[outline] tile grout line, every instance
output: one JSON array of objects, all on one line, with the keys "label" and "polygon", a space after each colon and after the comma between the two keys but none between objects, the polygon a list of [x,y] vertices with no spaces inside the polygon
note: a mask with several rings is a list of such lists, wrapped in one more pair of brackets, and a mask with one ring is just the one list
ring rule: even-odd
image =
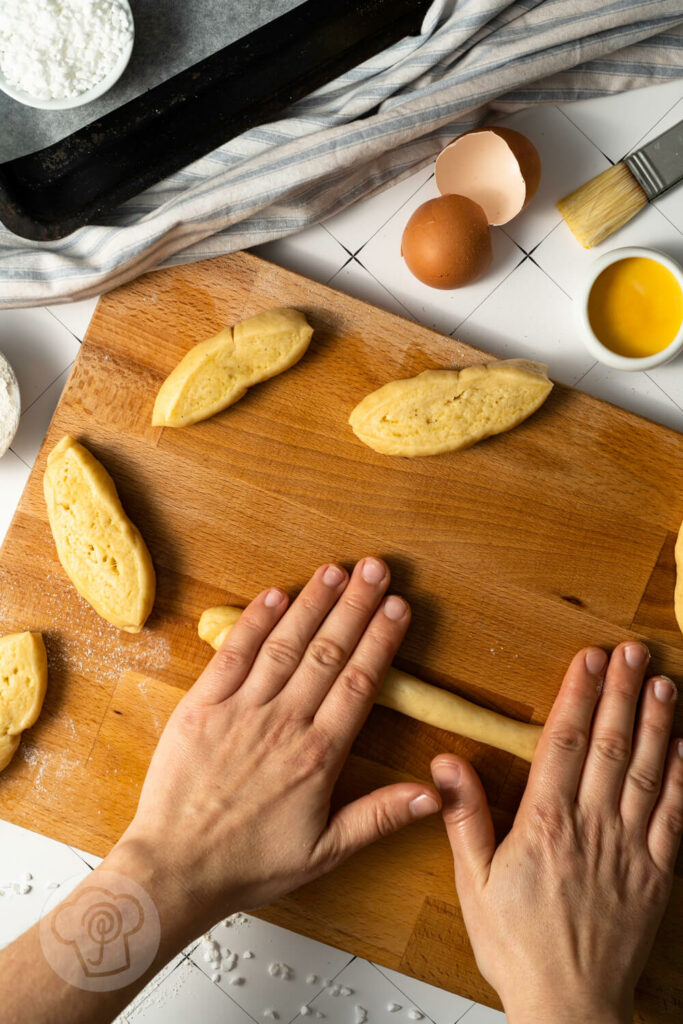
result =
[{"label": "tile grout line", "polygon": [[[476,312],[501,286],[526,260],[530,258],[527,254],[523,254],[522,258],[496,285],[466,316],[456,324],[452,330],[448,332],[447,336],[453,338],[455,332],[459,330]],[[453,340],[460,340],[455,338]]]},{"label": "tile grout line", "polygon": [[658,389],[663,394],[683,413],[683,408],[676,399],[675,399],[669,394],[665,390],[650,374],[647,370],[644,371],[645,375]]},{"label": "tile grout line", "polygon": [[372,240],[404,207],[434,176],[433,170],[425,181],[413,192],[396,208],[392,212],[362,244],[359,248],[354,251],[352,255],[356,257]]},{"label": "tile grout line", "polygon": [[31,471],[33,467],[28,463],[16,452],[12,446],[8,449],[14,454],[17,459]]},{"label": "tile grout line", "polygon": [[[611,167],[614,165],[616,161],[612,160],[588,134],[577,124],[573,120],[565,111],[555,104],[555,108],[570,122],[575,129],[579,131],[590,144],[607,159]],[[609,168],[605,168],[606,171]]]},{"label": "tile grout line", "polygon": [[[40,307],[42,308],[52,316],[72,337],[78,341],[79,345],[82,345],[83,339],[78,337],[70,327],[66,324],[47,306]],[[81,300],[73,300],[76,301],[83,301]]]},{"label": "tile grout line", "polygon": [[[425,1019],[431,1022],[431,1024],[436,1024],[433,1018],[423,1010],[423,1008],[410,998],[400,987],[396,982],[386,976],[380,966],[371,961],[367,961],[381,976],[399,992],[400,992],[404,999],[408,1001],[412,1007],[419,1010],[423,1015]],[[475,1005],[473,1002],[466,1012]]]},{"label": "tile grout line", "polygon": [[37,403],[58,380],[62,376],[73,367],[75,360],[71,360],[69,364],[52,380],[50,382],[26,407],[22,408],[20,419],[22,419],[27,412]]},{"label": "tile grout line", "polygon": [[683,98],[679,98],[651,125],[649,129],[640,136],[633,145],[624,155],[621,159],[623,161],[624,158],[635,150],[641,143],[660,123],[663,119],[667,117],[677,105],[683,102]]},{"label": "tile grout line", "polygon": [[397,296],[370,271],[355,254],[352,258],[370,277],[398,303],[413,323],[420,323],[413,316],[409,309],[405,305],[399,297]]}]

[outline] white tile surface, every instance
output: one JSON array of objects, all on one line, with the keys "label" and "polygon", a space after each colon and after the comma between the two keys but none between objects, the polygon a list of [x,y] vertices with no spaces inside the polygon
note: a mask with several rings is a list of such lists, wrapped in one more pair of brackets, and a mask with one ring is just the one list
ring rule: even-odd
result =
[{"label": "white tile surface", "polygon": [[[420,1013],[425,1024],[432,1020],[424,1008],[413,1001],[412,996],[402,992],[381,972],[372,963],[356,957],[334,980],[336,984],[352,991],[347,995],[335,995],[329,987],[325,988],[308,1003],[312,1008],[324,1014],[324,1020],[330,1024],[351,1024],[358,1019],[358,1013],[362,1010],[366,1011],[369,1024],[413,1024],[407,1013],[412,1010]],[[296,1015],[297,1024],[307,1023],[316,1020],[309,1016]],[[401,1008],[393,1012],[387,1008],[394,1003]],[[452,1024],[458,1017],[452,1017],[448,1024]]]},{"label": "white tile surface", "polygon": [[73,846],[69,847],[88,867],[95,868],[102,862],[102,858]]},{"label": "white tile surface", "polygon": [[33,465],[70,372],[70,365],[35,401],[21,416],[19,428],[11,449],[29,466]]},{"label": "white tile surface", "polygon": [[44,309],[0,310],[0,349],[14,368],[19,383],[23,412],[27,409],[75,358],[79,349],[79,342],[65,327]]},{"label": "white tile surface", "polygon": [[502,1012],[476,1004],[465,1015],[462,1019],[462,1024],[505,1024],[506,1018]]},{"label": "white tile surface", "polygon": [[23,462],[10,449],[0,460],[0,544],[4,538],[22,493],[30,472],[29,467]]},{"label": "white tile surface", "polygon": [[609,166],[609,161],[556,107],[548,106],[537,109],[526,110],[511,116],[502,123],[521,132],[531,139],[539,153],[542,170],[538,191],[525,210],[517,217],[504,226],[503,230],[527,252],[532,251],[562,218],[555,203],[562,197]]},{"label": "white tile surface", "polygon": [[597,397],[655,421],[680,432],[683,431],[683,411],[655,382],[648,374],[617,371],[597,363],[580,382],[581,389]]},{"label": "white tile surface", "polygon": [[[433,162],[407,177],[402,181],[385,189],[381,192],[359,204],[353,205],[325,222],[325,227],[351,253],[357,252],[386,222],[398,210],[410,199],[433,174]],[[359,209],[363,213],[359,217]]]},{"label": "white tile surface", "polygon": [[475,1005],[472,1001],[430,985],[424,983],[413,978],[384,967],[376,967],[380,972],[394,984],[404,998],[400,1001],[408,1008],[411,1004],[419,1008],[436,1024],[453,1024],[461,1019],[469,1009]]},{"label": "white tile surface", "polygon": [[54,317],[60,321],[77,339],[83,340],[98,301],[97,296],[89,299],[73,302],[51,305],[46,307]]},{"label": "white tile surface", "polygon": [[327,283],[349,259],[350,255],[336,239],[320,225],[316,225],[291,237],[274,241],[255,247],[251,251],[265,259],[322,283]]},{"label": "white tile surface", "polygon": [[[262,1020],[264,1009],[273,1008],[278,1012],[280,1021],[290,1021],[298,1012],[299,1007],[314,997],[322,987],[322,980],[316,984],[308,984],[305,978],[314,974],[320,979],[335,978],[352,957],[347,953],[248,916],[245,924],[226,926],[221,924],[212,929],[211,937],[223,947],[239,955],[239,960],[233,971],[221,972],[219,987],[237,1001],[256,1020]],[[205,945],[201,942],[190,955],[190,959],[210,978],[215,969],[205,959]],[[267,968],[274,963],[281,963],[290,967],[291,977],[287,979],[272,976]],[[243,984],[230,984],[232,977],[244,978]],[[254,958],[245,959],[241,956],[247,950],[254,952]]]},{"label": "white tile surface", "polygon": [[251,1024],[251,1019],[247,1013],[230,999],[187,959],[182,959],[174,970],[148,994],[147,998],[135,1009],[123,1015],[123,1019],[133,1021],[137,1024],[186,1024],[197,1021],[203,1024]]},{"label": "white tile surface", "polygon": [[598,97],[571,103],[560,104],[559,109],[613,162],[617,162],[642,140],[643,136],[683,97],[683,82],[679,79],[668,83],[615,95],[606,102],[604,98]]},{"label": "white tile surface", "polygon": [[595,363],[583,344],[574,320],[573,301],[528,257],[522,264],[515,269],[454,333],[458,339],[502,358],[525,357],[540,360],[548,364],[551,379],[574,385]]},{"label": "white tile surface", "polygon": [[0,895],[0,947],[5,946],[37,921],[42,915],[44,905],[54,890],[45,888],[50,883],[63,883],[68,879],[86,877],[90,871],[69,847],[4,821],[0,819],[0,884],[4,887],[5,883],[20,882],[27,873],[33,876],[28,883],[32,889],[26,894],[18,894],[3,888],[4,895]]},{"label": "white tile surface", "polygon": [[405,306],[394,296],[363,266],[354,257],[328,282],[331,287],[388,311],[409,319],[414,319]]},{"label": "white tile surface", "polygon": [[407,268],[401,254],[401,239],[406,222],[417,207],[439,194],[431,177],[372,238],[357,254],[357,259],[410,313],[420,323],[446,333],[452,332],[521,261],[525,257],[517,245],[500,230],[492,229],[493,261],[486,273],[471,285],[455,290],[444,290],[429,288],[416,279]]}]

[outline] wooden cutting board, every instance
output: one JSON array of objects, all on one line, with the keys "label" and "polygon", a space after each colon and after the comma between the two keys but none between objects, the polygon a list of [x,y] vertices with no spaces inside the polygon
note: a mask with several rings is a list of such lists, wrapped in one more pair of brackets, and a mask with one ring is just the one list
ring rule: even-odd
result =
[{"label": "wooden cutting board", "polygon": [[[413,604],[414,621],[397,664],[437,684],[520,719],[544,722],[570,657],[585,643],[611,645],[638,636],[651,645],[655,669],[683,678],[683,641],[672,612],[674,535],[683,517],[683,436],[558,384],[542,409],[518,429],[460,453],[416,460],[383,458],[359,443],[346,423],[358,399],[385,382],[430,368],[486,361],[485,354],[244,253],[148,275],[102,298],[0,554],[0,631],[43,630],[49,652],[50,682],[43,715],[0,780],[0,813],[9,820],[104,856],[130,819],[151,753],[171,710],[211,654],[195,633],[202,609],[218,603],[244,603],[269,583],[296,591],[320,562],[336,558],[349,566],[367,552],[382,555],[392,567],[395,585]],[[477,973],[454,893],[451,856],[438,818],[377,844],[326,878],[262,911],[268,919],[480,1001],[497,1005],[496,996]],[[41,492],[46,454],[66,431],[85,442],[112,473],[126,508],[148,542],[158,573],[158,601],[141,635],[129,636],[104,623],[75,593],[57,561]],[[310,350],[293,370],[251,390],[237,405],[208,422],[178,432],[150,427],[156,388],[191,345],[227,325],[276,304],[304,310],[316,330]],[[448,749],[471,758],[484,781],[501,833],[509,826],[526,779],[526,765],[512,757],[376,707],[355,745],[339,786],[341,799],[400,778],[427,779],[431,756]],[[674,904],[680,909],[680,884],[640,989],[639,1022],[680,1020],[683,988]]]}]

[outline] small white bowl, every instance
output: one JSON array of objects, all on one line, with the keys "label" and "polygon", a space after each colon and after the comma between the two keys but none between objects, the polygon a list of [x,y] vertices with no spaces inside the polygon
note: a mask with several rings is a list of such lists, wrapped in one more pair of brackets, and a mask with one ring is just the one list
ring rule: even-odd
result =
[{"label": "small white bowl", "polygon": [[592,328],[588,314],[588,299],[593,286],[600,274],[609,266],[623,259],[634,257],[641,257],[654,260],[671,272],[683,291],[683,268],[669,256],[657,250],[641,247],[626,247],[605,252],[593,262],[581,285],[576,302],[576,308],[586,347],[595,359],[612,368],[628,371],[643,371],[669,362],[678,355],[683,348],[683,324],[671,342],[662,350],[652,355],[644,357],[629,357],[620,355],[604,345],[597,337]]},{"label": "small white bowl", "polygon": [[34,108],[48,110],[65,110],[75,108],[91,102],[108,92],[120,78],[128,65],[133,50],[135,35],[135,27],[133,15],[128,0],[117,0],[120,4],[129,14],[132,30],[130,43],[121,54],[118,62],[109,74],[102,79],[93,87],[75,96],[62,99],[40,99],[22,91],[7,83],[4,76],[0,71],[0,89],[7,95],[23,104]]},{"label": "small white bowl", "polygon": [[[6,454],[15,438],[19,425],[21,410],[21,397],[17,378],[11,365],[0,351],[0,371],[2,371],[2,377],[7,379],[7,385],[10,408],[10,415],[7,434],[3,438],[0,434],[0,458]],[[5,387],[2,382],[0,386]]]}]

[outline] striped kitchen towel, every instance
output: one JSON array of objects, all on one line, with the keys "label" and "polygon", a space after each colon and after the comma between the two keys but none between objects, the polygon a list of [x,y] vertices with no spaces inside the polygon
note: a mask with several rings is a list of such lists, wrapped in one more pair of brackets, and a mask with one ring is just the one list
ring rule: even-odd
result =
[{"label": "striped kitchen towel", "polygon": [[280,120],[250,130],[121,206],[102,223],[89,226],[58,242],[38,243],[18,238],[0,226],[0,307],[27,306],[90,296],[116,286],[158,266],[184,262],[241,249],[298,231],[397,181],[431,160],[454,136],[481,123],[490,111],[509,111],[533,104],[599,96],[683,76],[683,1],[672,0],[434,0],[419,35],[405,39],[293,105]]}]

